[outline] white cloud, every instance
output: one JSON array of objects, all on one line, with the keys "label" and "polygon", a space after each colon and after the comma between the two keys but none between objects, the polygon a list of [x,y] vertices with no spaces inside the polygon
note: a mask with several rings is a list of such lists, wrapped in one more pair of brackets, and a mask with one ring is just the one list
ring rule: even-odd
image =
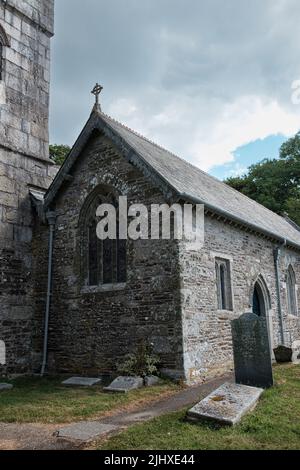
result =
[{"label": "white cloud", "polygon": [[277,101],[264,99],[258,96],[242,96],[232,103],[225,104],[213,113],[206,113],[205,104],[200,102],[193,105],[190,100],[181,100],[169,103],[157,114],[145,116],[143,106],[126,99],[112,103],[109,112],[118,119],[137,131],[161,144],[205,170],[210,170],[212,167],[234,161],[234,150],[256,140],[265,138],[270,135],[282,134],[286,136],[290,136],[296,133],[300,126],[300,112],[295,106],[295,112],[284,109]]}]

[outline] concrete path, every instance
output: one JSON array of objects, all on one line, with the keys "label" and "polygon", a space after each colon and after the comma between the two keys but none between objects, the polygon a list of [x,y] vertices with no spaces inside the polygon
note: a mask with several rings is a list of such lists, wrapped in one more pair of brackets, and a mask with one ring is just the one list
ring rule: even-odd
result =
[{"label": "concrete path", "polygon": [[229,375],[210,381],[206,383],[185,389],[170,397],[153,403],[140,409],[134,411],[117,413],[111,416],[95,421],[88,421],[76,423],[61,429],[57,432],[58,441],[64,441],[81,446],[89,443],[94,440],[116,434],[131,425],[141,422],[147,421],[159,416],[180,410],[188,406],[192,406],[204,398],[225,382],[233,382],[233,376]]},{"label": "concrete path", "polygon": [[169,397],[135,410],[116,413],[100,420],[88,421],[83,421],[69,425],[59,430],[57,425],[29,424],[12,424],[0,423],[0,450],[69,450],[83,448],[95,440],[104,437],[118,433],[132,424],[149,420],[161,415],[182,409],[195,404],[225,382],[233,380],[233,376],[225,376],[206,383],[185,389]]}]

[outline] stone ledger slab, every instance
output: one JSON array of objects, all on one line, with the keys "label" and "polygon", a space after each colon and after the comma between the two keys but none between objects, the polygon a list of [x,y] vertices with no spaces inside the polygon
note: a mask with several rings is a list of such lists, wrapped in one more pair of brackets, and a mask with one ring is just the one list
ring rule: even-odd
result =
[{"label": "stone ledger slab", "polygon": [[225,425],[234,425],[238,423],[245,414],[253,409],[258,401],[264,390],[260,388],[253,387],[237,384],[225,383],[192,408],[187,414],[187,419],[194,421],[208,420]]},{"label": "stone ledger slab", "polygon": [[3,391],[11,390],[13,387],[13,385],[12,384],[0,383],[0,392]]},{"label": "stone ledger slab", "polygon": [[89,387],[100,384],[102,380],[101,378],[96,378],[78,377],[72,377],[62,382],[62,385],[69,386],[76,386]]},{"label": "stone ledger slab", "polygon": [[87,442],[98,438],[99,437],[106,435],[115,430],[119,428],[114,425],[101,423],[96,421],[89,421],[87,422],[82,422],[71,425],[61,429],[57,433],[57,437],[63,439],[70,440],[74,440],[83,442]]},{"label": "stone ledger slab", "polygon": [[142,378],[140,377],[129,377],[121,376],[117,378],[109,385],[110,386],[104,388],[104,391],[108,392],[117,393],[126,393],[132,390],[139,389],[137,388],[141,388],[144,386],[144,382]]}]

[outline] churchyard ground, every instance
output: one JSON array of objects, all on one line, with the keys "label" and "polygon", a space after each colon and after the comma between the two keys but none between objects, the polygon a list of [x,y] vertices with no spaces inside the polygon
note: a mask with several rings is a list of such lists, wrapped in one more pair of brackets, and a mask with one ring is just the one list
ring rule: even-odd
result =
[{"label": "churchyard ground", "polygon": [[275,386],[265,391],[256,409],[242,420],[240,424],[235,427],[220,427],[210,424],[192,424],[185,421],[185,410],[160,417],[149,422],[132,426],[122,433],[104,442],[98,444],[92,447],[103,450],[204,450],[219,450],[256,449],[260,450],[269,449],[300,449],[300,365],[283,365],[274,367]]},{"label": "churchyard ground", "polygon": [[[66,423],[88,419],[96,419],[117,411],[130,409],[132,407],[140,407],[151,402],[173,394],[180,390],[181,386],[168,382],[149,388],[144,388],[125,394],[110,394],[102,392],[102,387],[97,386],[86,388],[70,388],[61,385],[63,377],[48,377],[44,378],[34,377],[24,377],[9,381],[15,387],[11,390],[0,393],[0,422],[7,423],[37,423],[54,424]],[[8,382],[6,378],[0,381]]]}]

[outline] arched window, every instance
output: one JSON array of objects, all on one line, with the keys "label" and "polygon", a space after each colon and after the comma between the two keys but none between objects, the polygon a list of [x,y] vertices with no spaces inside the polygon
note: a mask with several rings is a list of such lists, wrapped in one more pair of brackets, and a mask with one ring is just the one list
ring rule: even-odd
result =
[{"label": "arched window", "polygon": [[216,262],[216,270],[217,284],[218,306],[218,310],[233,310],[232,289],[231,285],[230,264],[229,260],[222,259],[217,257]]},{"label": "arched window", "polygon": [[4,57],[4,48],[5,46],[9,46],[9,42],[8,37],[5,32],[5,31],[1,25],[0,23],[0,82],[3,78],[4,64],[3,55]]},{"label": "arched window", "polygon": [[[112,189],[105,187],[101,187],[92,193],[88,199],[84,208],[84,215],[81,222],[82,228],[82,253],[83,281],[86,286],[95,287],[103,285],[107,285],[125,283],[127,270],[126,266],[127,262],[126,241],[118,238],[118,202],[115,194]],[[100,219],[96,215],[97,208],[102,204],[110,204],[115,207],[117,216],[117,238],[112,240],[111,239],[101,240],[97,237],[97,225]]]},{"label": "arched window", "polygon": [[287,284],[286,282],[287,288],[287,289],[288,311],[290,315],[297,315],[297,308],[296,287],[296,280],[295,273],[292,266],[290,265],[287,272]]}]

